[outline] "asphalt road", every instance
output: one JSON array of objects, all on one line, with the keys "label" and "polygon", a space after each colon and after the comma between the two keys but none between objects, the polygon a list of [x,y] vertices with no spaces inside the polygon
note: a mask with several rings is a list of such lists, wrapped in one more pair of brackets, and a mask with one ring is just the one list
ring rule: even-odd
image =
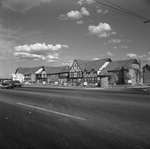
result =
[{"label": "asphalt road", "polygon": [[0,89],[0,149],[150,149],[150,93],[145,91],[137,90],[133,91],[129,90],[125,91],[99,90],[87,90],[48,88],[16,88],[14,89]]}]

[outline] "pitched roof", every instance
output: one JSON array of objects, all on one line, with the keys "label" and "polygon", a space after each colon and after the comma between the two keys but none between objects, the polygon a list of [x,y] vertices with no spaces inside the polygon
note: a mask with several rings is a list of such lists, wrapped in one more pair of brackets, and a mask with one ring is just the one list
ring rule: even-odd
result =
[{"label": "pitched roof", "polygon": [[82,60],[75,60],[79,66],[82,71],[86,71],[85,70],[89,71],[89,72],[93,69],[96,71],[100,70],[98,69],[101,68],[104,63],[107,62],[111,62],[111,59],[107,58],[107,59],[94,60],[90,61]]},{"label": "pitched roof", "polygon": [[16,72],[14,73],[18,73],[17,72],[25,75],[29,74],[33,74],[34,73],[41,68],[43,67],[41,66],[37,66],[39,67],[34,67],[30,68],[22,67],[17,68]]},{"label": "pitched roof", "polygon": [[149,64],[145,64],[147,65],[143,66],[143,70],[145,68],[149,70],[150,70],[150,65]]},{"label": "pitched roof", "polygon": [[137,60],[135,59],[125,59],[127,60],[113,61],[107,65],[106,69],[107,71],[111,71],[125,69],[133,68],[132,65],[133,64],[139,64]]},{"label": "pitched roof", "polygon": [[44,68],[47,74],[55,74],[62,73],[69,72],[70,68],[69,66],[65,66],[55,67],[44,66]]}]

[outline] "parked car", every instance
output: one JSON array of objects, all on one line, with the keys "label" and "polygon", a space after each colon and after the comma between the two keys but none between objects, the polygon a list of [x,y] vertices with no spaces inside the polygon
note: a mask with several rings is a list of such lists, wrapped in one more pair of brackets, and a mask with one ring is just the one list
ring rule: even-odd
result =
[{"label": "parked car", "polygon": [[5,88],[6,89],[11,88],[12,90],[15,86],[13,81],[9,80],[4,80],[1,85],[1,88]]},{"label": "parked car", "polygon": [[22,85],[20,81],[16,80],[12,81],[14,82],[14,87],[21,87]]}]

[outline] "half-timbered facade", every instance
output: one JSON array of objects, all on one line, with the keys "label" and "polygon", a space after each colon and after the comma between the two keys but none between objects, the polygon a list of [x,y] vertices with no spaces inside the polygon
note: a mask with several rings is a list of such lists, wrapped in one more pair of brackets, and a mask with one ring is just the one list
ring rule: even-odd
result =
[{"label": "half-timbered facade", "polygon": [[79,82],[79,83],[83,82],[94,83],[98,82],[98,72],[101,68],[102,66],[104,69],[104,65],[106,67],[111,60],[109,59],[102,59],[100,60],[94,60],[90,61],[80,60],[74,60],[74,61],[70,69],[70,74],[69,72],[70,77],[70,81],[73,82]]},{"label": "half-timbered facade", "polygon": [[69,78],[69,73],[70,67],[68,66],[52,67],[47,66],[45,67],[44,67],[46,74],[47,78],[47,82],[51,83],[58,82],[61,84],[67,82],[68,82]]},{"label": "half-timbered facade", "polygon": [[71,83],[72,82],[81,82],[82,78],[83,78],[83,74],[81,69],[78,63],[77,64],[77,60],[74,60],[74,61],[70,69],[69,75]]}]

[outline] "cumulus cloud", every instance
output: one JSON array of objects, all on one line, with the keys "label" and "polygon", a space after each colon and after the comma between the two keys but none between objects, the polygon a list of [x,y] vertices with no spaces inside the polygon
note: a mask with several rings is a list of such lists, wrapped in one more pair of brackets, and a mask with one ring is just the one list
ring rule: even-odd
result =
[{"label": "cumulus cloud", "polygon": [[76,10],[74,10],[76,11],[72,10],[65,15],[66,14],[61,14],[59,17],[59,19],[65,20],[69,19],[74,20],[78,20],[82,18],[84,17],[82,16],[89,16],[90,14],[88,10],[84,7],[82,7],[80,11]]},{"label": "cumulus cloud", "polygon": [[97,13],[100,14],[107,14],[108,12],[108,10],[104,10],[104,12],[100,7],[98,10],[97,8]]},{"label": "cumulus cloud", "polygon": [[105,54],[109,56],[114,56],[114,54],[113,54],[109,51]]},{"label": "cumulus cloud", "polygon": [[75,23],[79,24],[83,24],[84,23],[83,20],[80,20]]},{"label": "cumulus cloud", "polygon": [[71,66],[73,62],[73,60],[68,60],[70,61],[64,62],[61,64],[64,66]]},{"label": "cumulus cloud", "polygon": [[138,55],[134,53],[127,53],[126,56],[128,58],[134,58],[144,60],[150,60],[150,53],[141,55]]},{"label": "cumulus cloud", "polygon": [[74,10],[71,11],[66,14],[68,18],[75,19],[81,19],[82,18],[82,14],[78,11],[72,11]]},{"label": "cumulus cloud", "polygon": [[1,0],[1,3],[2,7],[9,9],[13,11],[24,12],[28,10],[41,4],[41,3],[50,2],[53,0]]},{"label": "cumulus cloud", "polygon": [[79,5],[88,4],[92,4],[96,2],[93,0],[80,0],[76,3]]},{"label": "cumulus cloud", "polygon": [[137,58],[137,55],[134,53],[127,53],[126,56],[130,58]]},{"label": "cumulus cloud", "polygon": [[59,54],[55,55],[57,54],[51,54],[43,55],[35,54],[24,52],[15,52],[14,55],[17,60],[37,60],[35,61],[40,60],[46,60],[48,62],[56,60],[60,59],[59,58]]},{"label": "cumulus cloud", "polygon": [[113,48],[115,49],[119,49],[119,47],[114,46]]},{"label": "cumulus cloud", "polygon": [[119,47],[127,49],[128,47],[129,46],[122,45]]},{"label": "cumulus cloud", "polygon": [[91,60],[97,60],[101,59],[96,57]]},{"label": "cumulus cloud", "polygon": [[85,16],[89,16],[90,15],[89,11],[86,11],[88,10],[84,7],[82,7],[81,10],[81,14]]},{"label": "cumulus cloud", "polygon": [[56,44],[55,46],[50,44],[46,45],[45,43],[41,44],[42,43],[35,43],[37,44],[25,45],[20,46],[20,45],[14,48],[15,50],[14,54],[15,58],[17,58],[19,61],[20,59],[27,60],[45,60],[49,61],[51,60],[55,60],[59,59],[59,54],[60,50],[64,48],[68,48],[70,46],[66,45]]},{"label": "cumulus cloud", "polygon": [[112,32],[112,29],[110,25],[106,23],[102,23],[100,22],[98,26],[92,25],[91,24],[88,28],[90,34],[94,34],[98,36],[99,37],[107,37],[111,35],[112,34],[111,30]]},{"label": "cumulus cloud", "polygon": [[69,46],[68,45],[64,45],[56,44],[55,46],[50,44],[46,45],[45,43],[41,44],[42,43],[35,43],[37,44],[25,45],[15,47],[15,51],[29,52],[40,51],[57,51],[63,48],[68,48]]},{"label": "cumulus cloud", "polygon": [[112,39],[107,42],[109,43],[121,43],[121,40],[119,39]]},{"label": "cumulus cloud", "polygon": [[16,58],[21,59],[29,59],[27,60],[32,59],[38,59],[45,60],[45,57],[43,55],[39,55],[30,53],[22,52],[15,52],[14,55]]}]

